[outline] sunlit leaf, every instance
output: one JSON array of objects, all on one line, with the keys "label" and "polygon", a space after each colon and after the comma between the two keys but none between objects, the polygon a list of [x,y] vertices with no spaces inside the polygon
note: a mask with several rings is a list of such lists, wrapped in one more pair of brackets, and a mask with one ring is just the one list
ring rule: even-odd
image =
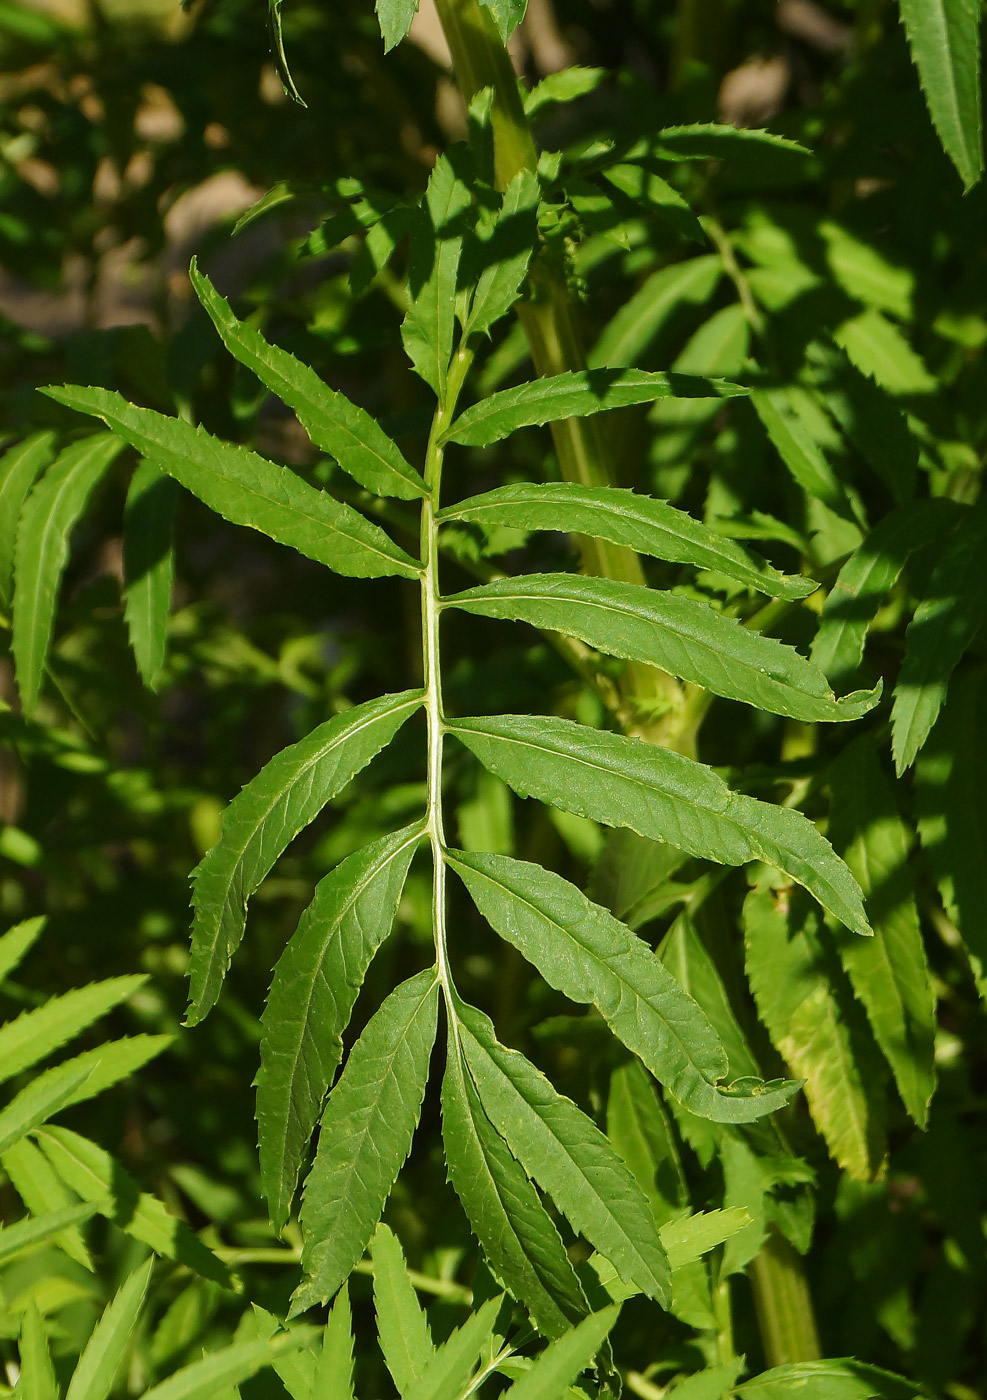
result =
[{"label": "sunlit leaf", "polygon": [[980,11],[974,0],[899,0],[901,15],[933,123],[945,149],[956,168],[967,191],[979,181],[984,167],[981,120],[980,75]]},{"label": "sunlit leaf", "polygon": [[731,866],[759,859],[780,869],[806,888],[835,917],[858,933],[869,933],[858,884],[829,844],[802,814],[731,791],[713,770],[677,754],[631,739],[551,717],[501,716],[450,721],[450,730],[491,770],[519,792],[613,826],[627,826],[650,839],[665,841],[687,852]]},{"label": "sunlit leaf", "polygon": [[530,1181],[486,1115],[451,1035],[442,1092],[443,1135],[448,1174],[496,1277],[527,1308],[539,1329],[548,1337],[560,1337],[590,1312],[585,1296],[556,1229]]},{"label": "sunlit leaf", "polygon": [[866,1028],[858,1023],[853,998],[834,954],[824,943],[817,912],[784,888],[774,889],[765,881],[748,896],[744,909],[747,973],[760,1015],[777,1049],[795,1074],[804,1077],[806,1098],[813,1118],[836,1161],[855,1179],[871,1180],[879,1173],[885,1153],[883,1093],[875,1066],[875,1052],[867,1049]]},{"label": "sunlit leaf", "polygon": [[0,459],[0,608],[9,608],[14,566],[15,540],[22,507],[38,475],[53,459],[54,434],[48,431],[33,434],[15,447],[8,449]]},{"label": "sunlit leaf", "polygon": [[351,708],[318,726],[302,740],[279,753],[236,797],[224,814],[223,835],[194,872],[195,923],[193,927],[189,1024],[198,1023],[215,1003],[232,956],[243,937],[247,901],[293,838],[319,814],[328,801],[383,748],[421,703],[421,692],[408,691],[372,700]]},{"label": "sunlit leaf", "polygon": [[319,1143],[314,1165],[305,1182],[301,1215],[305,1280],[292,1298],[293,1313],[333,1296],[361,1257],[371,1238],[389,1192],[408,1153],[421,1110],[436,1027],[438,987],[433,969],[427,969],[395,989],[376,1011],[348,1057],[341,1077],[329,1097],[321,1122]]},{"label": "sunlit leaf", "polygon": [[197,295],[230,353],[293,411],[315,445],[333,457],[360,485],[379,495],[413,499],[427,492],[421,479],[371,415],[323,383],[315,371],[288,352],[266,341],[256,328],[235,318],[226,300],[221,297],[193,260],[190,273]]},{"label": "sunlit leaf", "polygon": [[530,484],[523,483],[501,487],[446,508],[439,518],[535,530],[560,530],[601,538],[656,558],[717,571],[770,595],[794,599],[809,594],[818,586],[813,579],[784,575],[759,557],[667,502],[612,487],[585,487],[567,483]]},{"label": "sunlit leaf", "polygon": [[721,1121],[748,1122],[785,1103],[797,1086],[753,1085],[736,1097],[717,1087],[727,1072],[727,1060],[715,1034],[699,1007],[684,993],[646,943],[558,875],[528,863],[490,854],[457,852],[449,858],[484,917],[499,934],[514,945],[535,965],[548,983],[579,1004],[595,1004],[613,1031],[678,1099],[701,1115]]},{"label": "sunlit leaf", "polygon": [[37,703],[54,620],[55,603],[68,556],[71,531],[84,510],[90,496],[123,446],[109,434],[100,433],[80,440],[64,450],[27,497],[19,516],[14,561],[13,650],[22,705],[26,714],[31,715]]},{"label": "sunlit leaf", "polygon": [[43,1059],[130,996],[147,981],[144,975],[135,975],[96,982],[50,999],[42,1005],[0,1026],[0,1082],[10,1078]]},{"label": "sunlit leaf", "polygon": [[681,306],[703,304],[710,300],[723,274],[722,261],[718,255],[710,254],[676,263],[654,272],[614,315],[601,333],[589,356],[591,365],[616,367],[632,364],[641,357],[666,323]]},{"label": "sunlit leaf", "polygon": [[573,371],[534,381],[490,395],[462,413],[445,433],[445,440],[472,446],[486,446],[502,439],[524,426],[540,425],[568,418],[583,417],[619,407],[652,402],[669,397],[696,398],[726,398],[748,395],[747,389],[728,381],[673,374],[651,373],[642,370],[599,368],[585,371]]},{"label": "sunlit leaf", "polygon": [[547,1192],[575,1229],[616,1265],[621,1275],[651,1297],[667,1305],[671,1272],[647,1203],[629,1171],[594,1124],[568,1099],[556,1093],[549,1081],[522,1055],[499,1044],[489,1019],[470,1007],[460,1006],[460,1040],[484,1110],[530,1176]]},{"label": "sunlit leaf", "polygon": [[329,493],[310,486],[289,468],[278,466],[246,448],[220,440],[185,421],[131,405],[121,395],[101,389],[67,386],[44,390],[55,401],[102,419],[114,433],[225,519],[256,530],[341,574],[358,577],[417,576],[418,566],[383,530],[346,505],[336,501]]},{"label": "sunlit leaf", "polygon": [[457,280],[462,246],[463,218],[470,205],[470,192],[459,176],[449,155],[444,154],[435,162],[424,200],[412,231],[408,280],[409,304],[401,329],[404,348],[415,369],[440,400],[444,397],[455,328]]},{"label": "sunlit leaf", "polygon": [[261,1063],[256,1083],[261,1175],[273,1223],[279,1230],[286,1220],[304,1154],[320,1114],[324,1097],[342,1055],[342,1037],[368,967],[379,945],[390,931],[410,862],[423,828],[416,824],[384,838],[351,855],[322,880],[277,965],[262,1022]]},{"label": "sunlit leaf", "polygon": [[445,605],[483,616],[514,619],[581,638],[599,651],[652,665],[728,698],[743,701],[762,710],[806,721],[858,719],[878,702],[881,688],[836,699],[820,670],[793,649],[776,640],[758,634],[694,599],[617,581],[564,574],[531,574],[495,581],[445,599]]},{"label": "sunlit leaf", "polygon": [[105,1400],[113,1388],[117,1373],[132,1337],[136,1322],[144,1303],[153,1265],[153,1257],[132,1272],[106,1307],[80,1356],[66,1394],[66,1400]]},{"label": "sunlit leaf", "polygon": [[511,1385],[503,1400],[557,1400],[566,1393],[565,1388],[574,1382],[582,1371],[590,1365],[616,1321],[619,1311],[619,1307],[608,1307],[592,1314],[567,1333],[552,1342],[536,1359],[530,1370]]},{"label": "sunlit leaf", "polygon": [[372,1243],[374,1302],[380,1345],[389,1371],[401,1396],[422,1376],[434,1352],[434,1347],[430,1329],[408,1274],[404,1256],[397,1238],[385,1224],[379,1223]]}]

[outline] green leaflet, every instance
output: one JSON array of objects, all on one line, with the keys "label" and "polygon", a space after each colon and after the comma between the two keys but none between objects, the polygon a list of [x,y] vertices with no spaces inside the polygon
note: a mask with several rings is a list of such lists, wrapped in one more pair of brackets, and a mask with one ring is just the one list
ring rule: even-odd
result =
[{"label": "green leaflet", "polygon": [[759,1013],[775,1045],[794,1073],[802,1076],[810,1111],[834,1158],[853,1178],[870,1181],[878,1174],[885,1154],[883,1097],[865,1027],[858,1026],[852,996],[832,953],[823,940],[816,911],[801,902],[789,917],[790,889],[773,889],[765,882],[748,895],[744,908],[747,974]]},{"label": "green leaflet", "polygon": [[71,1131],[60,1127],[47,1126],[34,1132],[35,1139],[63,1183],[84,1200],[94,1204],[99,1213],[118,1223],[121,1229],[147,1245],[157,1254],[181,1263],[200,1275],[226,1287],[231,1284],[227,1267],[202,1243],[185,1223],[169,1213],[156,1197],[140,1191],[130,1174],[112,1157],[95,1144]]},{"label": "green leaflet", "polygon": [[560,1337],[589,1312],[588,1303],[557,1231],[529,1179],[483,1111],[473,1081],[466,1072],[454,1037],[450,1034],[442,1094],[443,1137],[449,1177],[489,1263],[499,1280],[528,1310],[540,1331],[549,1338]]},{"label": "green leaflet", "polygon": [[537,209],[540,190],[538,180],[532,172],[523,170],[514,177],[504,194],[500,211],[489,238],[481,245],[480,258],[482,265],[464,328],[464,337],[485,332],[512,307],[520,293],[537,239]]},{"label": "green leaflet", "polygon": [[376,0],[376,12],[383,40],[385,55],[407,36],[418,8],[419,0]]},{"label": "green leaflet", "polygon": [[881,686],[836,700],[821,671],[786,644],[744,628],[739,622],[694,599],[618,581],[565,574],[532,574],[490,582],[446,599],[444,605],[485,616],[518,620],[580,638],[602,652],[652,665],[718,694],[776,714],[806,721],[857,719],[874,707],[880,698]]},{"label": "green leaflet", "polygon": [[710,300],[723,273],[723,265],[718,253],[697,257],[661,268],[650,276],[637,291],[616,313],[601,333],[589,356],[590,363],[593,367],[630,365],[638,360],[673,314],[683,304],[704,304]]},{"label": "green leaflet", "polygon": [[228,1387],[236,1386],[284,1354],[310,1345],[314,1329],[300,1327],[288,1332],[280,1332],[269,1340],[235,1343],[192,1363],[146,1391],[143,1400],[213,1400]]},{"label": "green leaflet", "polygon": [[527,0],[481,0],[482,4],[489,10],[494,19],[501,39],[505,44],[514,30],[524,17],[527,6]]},{"label": "green leaflet", "polygon": [[657,134],[654,147],[656,156],[671,156],[677,159],[717,158],[729,161],[732,167],[739,167],[744,161],[760,170],[767,164],[802,167],[812,154],[807,148],[794,141],[763,129],[743,128],[723,124],[700,123],[689,125],[664,127]]},{"label": "green leaflet", "polygon": [[846,867],[812,823],[795,810],[774,806],[732,791],[712,769],[664,749],[560,719],[534,716],[502,716],[456,720],[447,726],[486,766],[519,792],[613,826],[627,826],[650,839],[665,841],[691,854],[732,866],[759,859],[779,868],[804,887],[836,918],[858,933],[870,933],[859,887]]},{"label": "green leaflet", "polygon": [[532,484],[524,483],[499,488],[444,509],[439,518],[536,530],[559,530],[601,538],[669,562],[692,564],[699,568],[714,570],[769,595],[789,599],[804,597],[818,586],[813,579],[784,575],[754,554],[666,502],[614,487],[588,487],[567,483]]},{"label": "green leaflet", "polygon": [[893,1374],[848,1358],[794,1363],[771,1369],[736,1388],[736,1395],[744,1400],[788,1400],[795,1394],[802,1400],[914,1400],[925,1392],[917,1385]]},{"label": "green leaflet", "polygon": [[[11,1184],[32,1215],[39,1218],[59,1215],[67,1209],[74,1209],[74,1198],[64,1187],[41,1152],[29,1138],[24,1138],[3,1153],[2,1164]],[[55,1243],[69,1256],[91,1272],[95,1269],[81,1230],[76,1225],[71,1225],[58,1234]],[[93,1212],[96,1208],[90,1206],[88,1211]]]},{"label": "green leaflet", "polygon": [[93,1203],[83,1202],[52,1211],[38,1217],[31,1216],[14,1224],[0,1228],[0,1262],[5,1263],[23,1249],[28,1249],[73,1229],[96,1213],[97,1208]]},{"label": "green leaflet", "polygon": [[684,1268],[735,1235],[749,1224],[749,1218],[743,1210],[728,1208],[696,1213],[662,1225],[660,1234],[673,1270]]},{"label": "green leaflet", "polygon": [[226,301],[215,290],[208,278],[199,272],[194,258],[189,272],[197,294],[230,354],[255,374],[267,388],[293,410],[313,443],[330,455],[361,485],[374,494],[412,500],[426,494],[425,484],[370,414],[336,391],[330,389],[311,368],[286,351],[267,342],[257,329],[236,319]]},{"label": "green leaflet", "polygon": [[460,1005],[460,1036],[466,1063],[473,1077],[483,1109],[529,1175],[547,1192],[575,1229],[615,1264],[622,1277],[666,1307],[670,1291],[670,1269],[648,1204],[632,1176],[599,1129],[570,1100],[558,1094],[542,1073],[519,1053],[499,1044],[490,1020],[471,1007]]},{"label": "green leaflet", "polygon": [[946,499],[922,500],[892,512],[881,521],[845,563],[825,603],[811,651],[812,661],[836,683],[847,683],[862,661],[867,632],[887,593],[896,583],[909,557],[914,551],[939,538],[955,523],[964,508]]},{"label": "green leaflet", "polygon": [[21,443],[5,452],[0,459],[0,607],[6,609],[10,605],[16,534],[22,506],[38,475],[53,459],[54,434],[49,431],[32,434]]},{"label": "green leaflet", "polygon": [[61,996],[52,998],[36,1009],[25,1012],[0,1027],[0,1083],[5,1081],[41,1060],[129,997],[148,980],[144,974],[110,979],[73,990]]},{"label": "green leaflet", "polygon": [[418,577],[418,565],[377,526],[324,491],[310,486],[287,467],[280,467],[244,447],[221,441],[187,422],[129,404],[121,395],[101,389],[66,386],[43,390],[57,402],[102,419],[113,432],[228,521],[254,529],[343,575],[358,577]]},{"label": "green leaflet", "polygon": [[590,1315],[571,1330],[549,1344],[526,1373],[513,1383],[504,1396],[504,1400],[557,1400],[566,1394],[566,1390],[590,1364],[603,1345],[619,1314],[619,1306],[610,1306]]},{"label": "green leaflet", "polygon": [[343,1071],[325,1106],[315,1162],[305,1182],[301,1215],[305,1280],[292,1297],[293,1315],[334,1295],[361,1257],[373,1233],[388,1194],[406,1158],[421,1111],[436,1028],[438,989],[434,969],[426,969],[396,988],[375,1012],[350,1054]]},{"label": "green leaflet", "polygon": [[103,1312],[88,1341],[76,1366],[66,1394],[66,1400],[105,1400],[112,1390],[118,1369],[131,1339],[136,1322],[144,1303],[154,1261],[153,1257],[133,1270]]},{"label": "green leaflet", "polygon": [[574,65],[548,74],[523,94],[525,115],[530,120],[536,118],[548,107],[555,104],[566,105],[597,90],[611,75],[609,70],[604,68],[591,68]]},{"label": "green leaflet", "polygon": [[113,1085],[130,1076],[169,1046],[175,1038],[165,1035],[142,1035],[106,1042],[67,1061],[63,1064],[36,1077],[33,1082],[36,1087],[63,1070],[75,1069],[82,1075],[80,1082],[67,1098],[66,1107],[91,1099]]},{"label": "green leaflet", "polygon": [[407,1272],[404,1256],[397,1238],[382,1221],[377,1227],[372,1246],[374,1303],[380,1344],[388,1369],[400,1394],[404,1395],[414,1381],[421,1377],[435,1351],[430,1330]]},{"label": "green leaflet", "polygon": [[[687,238],[702,244],[707,244],[707,237],[697,217],[686,200],[666,181],[654,171],[632,164],[608,166],[602,173],[602,178],[630,200],[637,215],[645,211],[652,212]],[[711,297],[717,278],[713,277],[709,283],[704,268],[694,282],[680,281],[678,290],[680,299],[706,301]]]},{"label": "green leaflet", "polygon": [[979,8],[974,0],[900,0],[901,16],[932,120],[944,148],[957,170],[967,191],[980,180],[984,166],[981,125]]},{"label": "green leaflet", "polygon": [[231,959],[243,936],[247,901],[293,838],[314,819],[330,799],[391,740],[401,726],[421,704],[421,692],[410,691],[378,698],[340,713],[274,757],[229,805],[224,814],[222,837],[193,872],[195,918],[192,935],[189,1024],[198,1024],[215,1003]]},{"label": "green leaflet", "polygon": [[841,516],[851,516],[852,512],[844,491],[800,411],[799,391],[794,389],[762,389],[751,392],[750,401],[767,434],[795,481],[806,491]]},{"label": "green leaflet", "polygon": [[592,415],[607,410],[671,397],[690,398],[726,398],[748,395],[749,389],[723,380],[637,370],[596,368],[584,371],[572,371],[529,382],[491,395],[463,412],[443,435],[443,440],[471,446],[486,446],[505,438],[521,427]]},{"label": "green leaflet", "polygon": [[59,1066],[34,1079],[23,1089],[0,1112],[0,1154],[4,1153],[34,1129],[64,1108],[88,1078],[89,1069],[71,1064]]},{"label": "green leaflet", "polygon": [[133,476],[127,498],[124,515],[125,618],[139,672],[151,690],[158,688],[166,650],[166,631],[171,602],[174,568],[173,529],[179,491],[176,482],[147,461],[142,461]]},{"label": "green leaflet", "polygon": [[787,1102],[796,1087],[745,1083],[743,1092],[735,1096],[716,1087],[729,1068],[720,1043],[701,1010],[682,990],[646,944],[561,877],[535,865],[485,853],[454,852],[449,859],[485,919],[503,937],[517,947],[551,985],[579,1004],[595,1004],[612,1030],[679,1100],[703,1116],[726,1122],[749,1122]]},{"label": "green leaflet", "polygon": [[110,435],[101,433],[87,437],[63,450],[23,504],[17,529],[14,562],[13,647],[18,684],[24,713],[30,716],[35,709],[52,631],[56,597],[68,556],[70,535],[91,494],[123,446]]},{"label": "green leaflet", "polygon": [[834,338],[861,373],[871,377],[892,395],[934,394],[938,389],[937,382],[897,325],[876,308],[871,307],[842,322],[834,332]]},{"label": "green leaflet", "polygon": [[353,1380],[354,1364],[354,1343],[351,1311],[348,1290],[345,1283],[339,1291],[330,1310],[314,1375],[311,1394],[321,1400],[354,1400]]},{"label": "green leaflet", "polygon": [[433,167],[425,197],[412,230],[408,280],[409,304],[401,329],[404,348],[417,373],[433,390],[440,402],[444,400],[447,374],[452,352],[455,327],[457,283],[465,212],[470,208],[470,194],[467,186],[457,175],[450,155],[442,154]]},{"label": "green leaflet", "polygon": [[982,914],[987,905],[987,747],[983,718],[987,710],[987,670],[981,666],[960,673],[954,678],[940,724],[935,727],[916,764],[915,789],[918,829],[922,846],[950,919],[958,926],[975,971],[982,996],[987,996],[987,927]]},{"label": "green leaflet", "polygon": [[907,1111],[920,1128],[927,1127],[929,1103],[936,1084],[934,1049],[936,1001],[923,941],[910,870],[910,834],[898,812],[893,791],[876,757],[872,735],[865,735],[846,747],[830,770],[831,809],[829,835],[863,888],[875,936],[871,940],[840,938],[839,951],[856,994],[865,1007],[877,1041],[890,1065]]},{"label": "green leaflet", "polygon": [[420,822],[373,843],[347,858],[321,881],[278,963],[262,1020],[261,1062],[256,1084],[262,1186],[276,1230],[286,1221],[302,1161],[342,1054],[342,1036],[372,958],[391,928],[411,860],[423,830]]},{"label": "green leaflet", "polygon": [[20,1368],[17,1390],[19,1400],[58,1400],[59,1391],[51,1357],[46,1327],[35,1301],[31,1299],[23,1314],[18,1345]]},{"label": "green leaflet", "polygon": [[947,541],[929,581],[926,597],[918,606],[906,632],[904,660],[895,689],[892,716],[892,751],[899,776],[909,767],[924,744],[944,702],[951,674],[983,623],[987,609],[987,513],[982,507],[970,511]]},{"label": "green leaflet", "polygon": [[503,1297],[488,1298],[440,1347],[436,1348],[423,1373],[405,1392],[403,1400],[459,1400],[468,1393],[470,1383],[480,1352],[491,1339]]},{"label": "green leaflet", "polygon": [[271,41],[271,48],[275,66],[285,94],[301,107],[307,107],[296,87],[289,68],[284,48],[282,28],[281,6],[284,0],[268,0],[268,23]]},{"label": "green leaflet", "polygon": [[20,922],[12,927],[0,937],[0,982],[6,980],[33,945],[45,927],[46,919],[42,915]]},{"label": "green leaflet", "polygon": [[744,1358],[736,1358],[728,1362],[705,1369],[677,1381],[675,1387],[675,1400],[720,1400],[733,1396],[735,1384],[745,1367]]}]

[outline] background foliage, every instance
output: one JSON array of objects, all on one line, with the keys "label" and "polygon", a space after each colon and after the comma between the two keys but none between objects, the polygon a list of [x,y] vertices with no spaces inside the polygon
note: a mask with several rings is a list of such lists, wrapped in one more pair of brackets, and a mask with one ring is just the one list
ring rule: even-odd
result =
[{"label": "background foliage", "polygon": [[[598,1356],[579,1384],[651,1396],[740,1394],[846,1396],[979,1393],[984,1372],[984,955],[983,518],[978,502],[987,418],[982,356],[987,325],[976,5],[729,0],[574,4],[534,6],[512,42],[541,149],[563,153],[542,194],[540,237],[563,268],[593,365],[728,378],[754,391],[737,399],[662,399],[601,418],[620,485],[669,501],[727,541],[748,542],[787,577],[809,574],[823,586],[803,599],[758,595],[756,582],[686,555],[645,560],[646,581],[809,653],[839,694],[885,686],[843,726],[743,702],[735,679],[644,699],[631,665],[558,646],[558,635],[453,610],[444,624],[445,699],[451,715],[517,713],[654,736],[714,767],[738,793],[804,812],[823,829],[861,886],[878,940],[866,945],[766,866],[713,865],[586,816],[523,799],[459,745],[448,750],[447,818],[455,846],[536,863],[571,882],[642,935],[715,1025],[735,1078],[805,1079],[805,1094],[750,1128],[709,1122],[665,1096],[603,1027],[493,935],[453,881],[449,935],[460,991],[607,1133],[646,1197],[676,1273],[669,1309],[638,1293],[555,1342],[528,1394],[559,1395]],[[416,465],[423,460],[434,400],[410,372],[401,336],[409,228],[437,155],[470,134],[483,152],[483,104],[467,116],[428,16],[387,55],[367,3],[294,4],[279,16],[300,106],[284,96],[261,14],[236,0],[37,9],[11,0],[0,7],[2,138],[0,589],[3,611],[0,879],[4,1079],[0,1281],[7,1384],[36,1396],[129,1393],[346,1396],[347,1308],[354,1309],[356,1394],[461,1395],[495,1358],[511,1321],[445,1174],[437,1081],[387,1210],[432,1327],[425,1331],[393,1235],[382,1228],[320,1334],[283,1320],[300,1277],[302,1233],[295,1215],[278,1237],[261,1194],[252,1085],[270,973],[320,879],[351,854],[418,818],[425,794],[420,731],[410,724],[296,839],[252,899],[248,931],[212,1016],[185,1029],[189,872],[219,838],[221,809],[282,749],[349,707],[422,683],[415,582],[343,578],[253,532],[229,524],[36,388],[66,382],[99,387],[258,451],[369,514],[414,553],[418,522],[400,498],[376,505],[303,433],[297,418],[224,348],[186,273],[192,253],[239,316],[371,413]],[[469,589],[488,571],[577,574],[575,539],[494,521],[446,527],[448,592]],[[345,1040],[347,1051],[389,992],[431,956],[430,871],[414,857],[390,937],[370,965]],[[450,499],[561,476],[550,436],[535,417],[512,436],[449,449]],[[471,402],[534,377],[522,330],[502,318],[468,386]],[[703,1257],[675,1252],[673,1227],[686,1213],[726,1209]],[[666,137],[667,128],[721,120],[752,134]],[[581,1271],[595,1308],[632,1291]],[[400,38],[407,6],[380,6],[385,37]],[[496,1395],[523,1372],[509,1357],[482,1392]],[[541,1354],[517,1311],[511,1336],[527,1358]],[[590,1247],[568,1231],[571,1258],[583,1265]],[[858,1361],[814,1371],[814,1355]]]}]

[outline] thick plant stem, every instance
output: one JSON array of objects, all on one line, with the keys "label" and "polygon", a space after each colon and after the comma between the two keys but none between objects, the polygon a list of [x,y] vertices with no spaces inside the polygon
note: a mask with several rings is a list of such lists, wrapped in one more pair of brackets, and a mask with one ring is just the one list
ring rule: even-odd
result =
[{"label": "thick plant stem", "polygon": [[[493,134],[495,177],[501,190],[522,170],[537,170],[537,150],[524,112],[516,75],[488,10],[473,0],[436,0],[436,8],[451,52],[456,79],[467,103],[484,87],[492,89],[491,125]],[[531,297],[518,308],[537,373],[542,376],[586,369],[587,363],[564,273],[547,249],[534,258],[529,280]],[[626,729],[670,747],[678,747],[683,691],[676,679],[654,668],[631,663],[627,667],[622,719]],[[597,419],[569,419],[551,426],[561,473],[567,481],[595,486],[616,484],[616,475]],[[640,560],[635,551],[603,541],[584,538],[580,547],[585,571],[604,577],[639,584],[645,582]]]},{"label": "thick plant stem", "polygon": [[747,1268],[753,1288],[757,1319],[767,1366],[773,1367],[789,1363],[820,1359],[822,1353],[802,1259],[788,1239],[772,1226],[760,1251]]},{"label": "thick plant stem", "polygon": [[[525,115],[516,75],[489,11],[475,0],[434,0],[450,51],[457,82],[468,104],[485,86],[492,90],[491,122],[494,144],[495,179],[502,190],[522,170],[537,170],[538,153]],[[563,270],[545,249],[534,258],[529,278],[530,298],[517,308],[539,376],[586,368],[586,357]],[[687,697],[676,679],[652,668],[630,664],[625,675],[619,719],[624,731],[694,756],[696,735],[705,707],[705,696],[692,693]],[[789,1245],[791,1257],[786,1255],[782,1246],[765,1247],[751,1271],[757,1274],[758,1309],[769,1320],[784,1319],[786,1345],[808,1358],[819,1354],[813,1313],[801,1261]],[[618,480],[598,420],[590,417],[551,425],[561,472],[565,480],[585,485],[613,485]],[[633,551],[604,542],[585,540],[582,545],[583,565],[589,573],[632,583],[645,582],[640,560]]]}]

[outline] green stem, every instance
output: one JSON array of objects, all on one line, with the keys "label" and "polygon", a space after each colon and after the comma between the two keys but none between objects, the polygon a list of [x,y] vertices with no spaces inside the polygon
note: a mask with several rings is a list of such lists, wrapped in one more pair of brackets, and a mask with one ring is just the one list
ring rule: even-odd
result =
[{"label": "green stem", "polygon": [[772,1226],[761,1250],[747,1268],[753,1288],[757,1319],[767,1367],[819,1359],[822,1355],[812,1304],[802,1259],[788,1239]]},{"label": "green stem", "polygon": [[450,364],[444,396],[436,408],[427,447],[424,476],[430,495],[422,502],[421,529],[421,602],[423,669],[428,750],[427,793],[427,829],[433,856],[433,929],[437,975],[449,1013],[450,1034],[455,1034],[456,1020],[453,1010],[454,990],[448,964],[446,929],[446,877],[442,790],[444,717],[442,700],[439,627],[441,607],[439,576],[438,514],[440,503],[443,458],[442,435],[454,417],[456,404],[474,355],[462,345]]}]

